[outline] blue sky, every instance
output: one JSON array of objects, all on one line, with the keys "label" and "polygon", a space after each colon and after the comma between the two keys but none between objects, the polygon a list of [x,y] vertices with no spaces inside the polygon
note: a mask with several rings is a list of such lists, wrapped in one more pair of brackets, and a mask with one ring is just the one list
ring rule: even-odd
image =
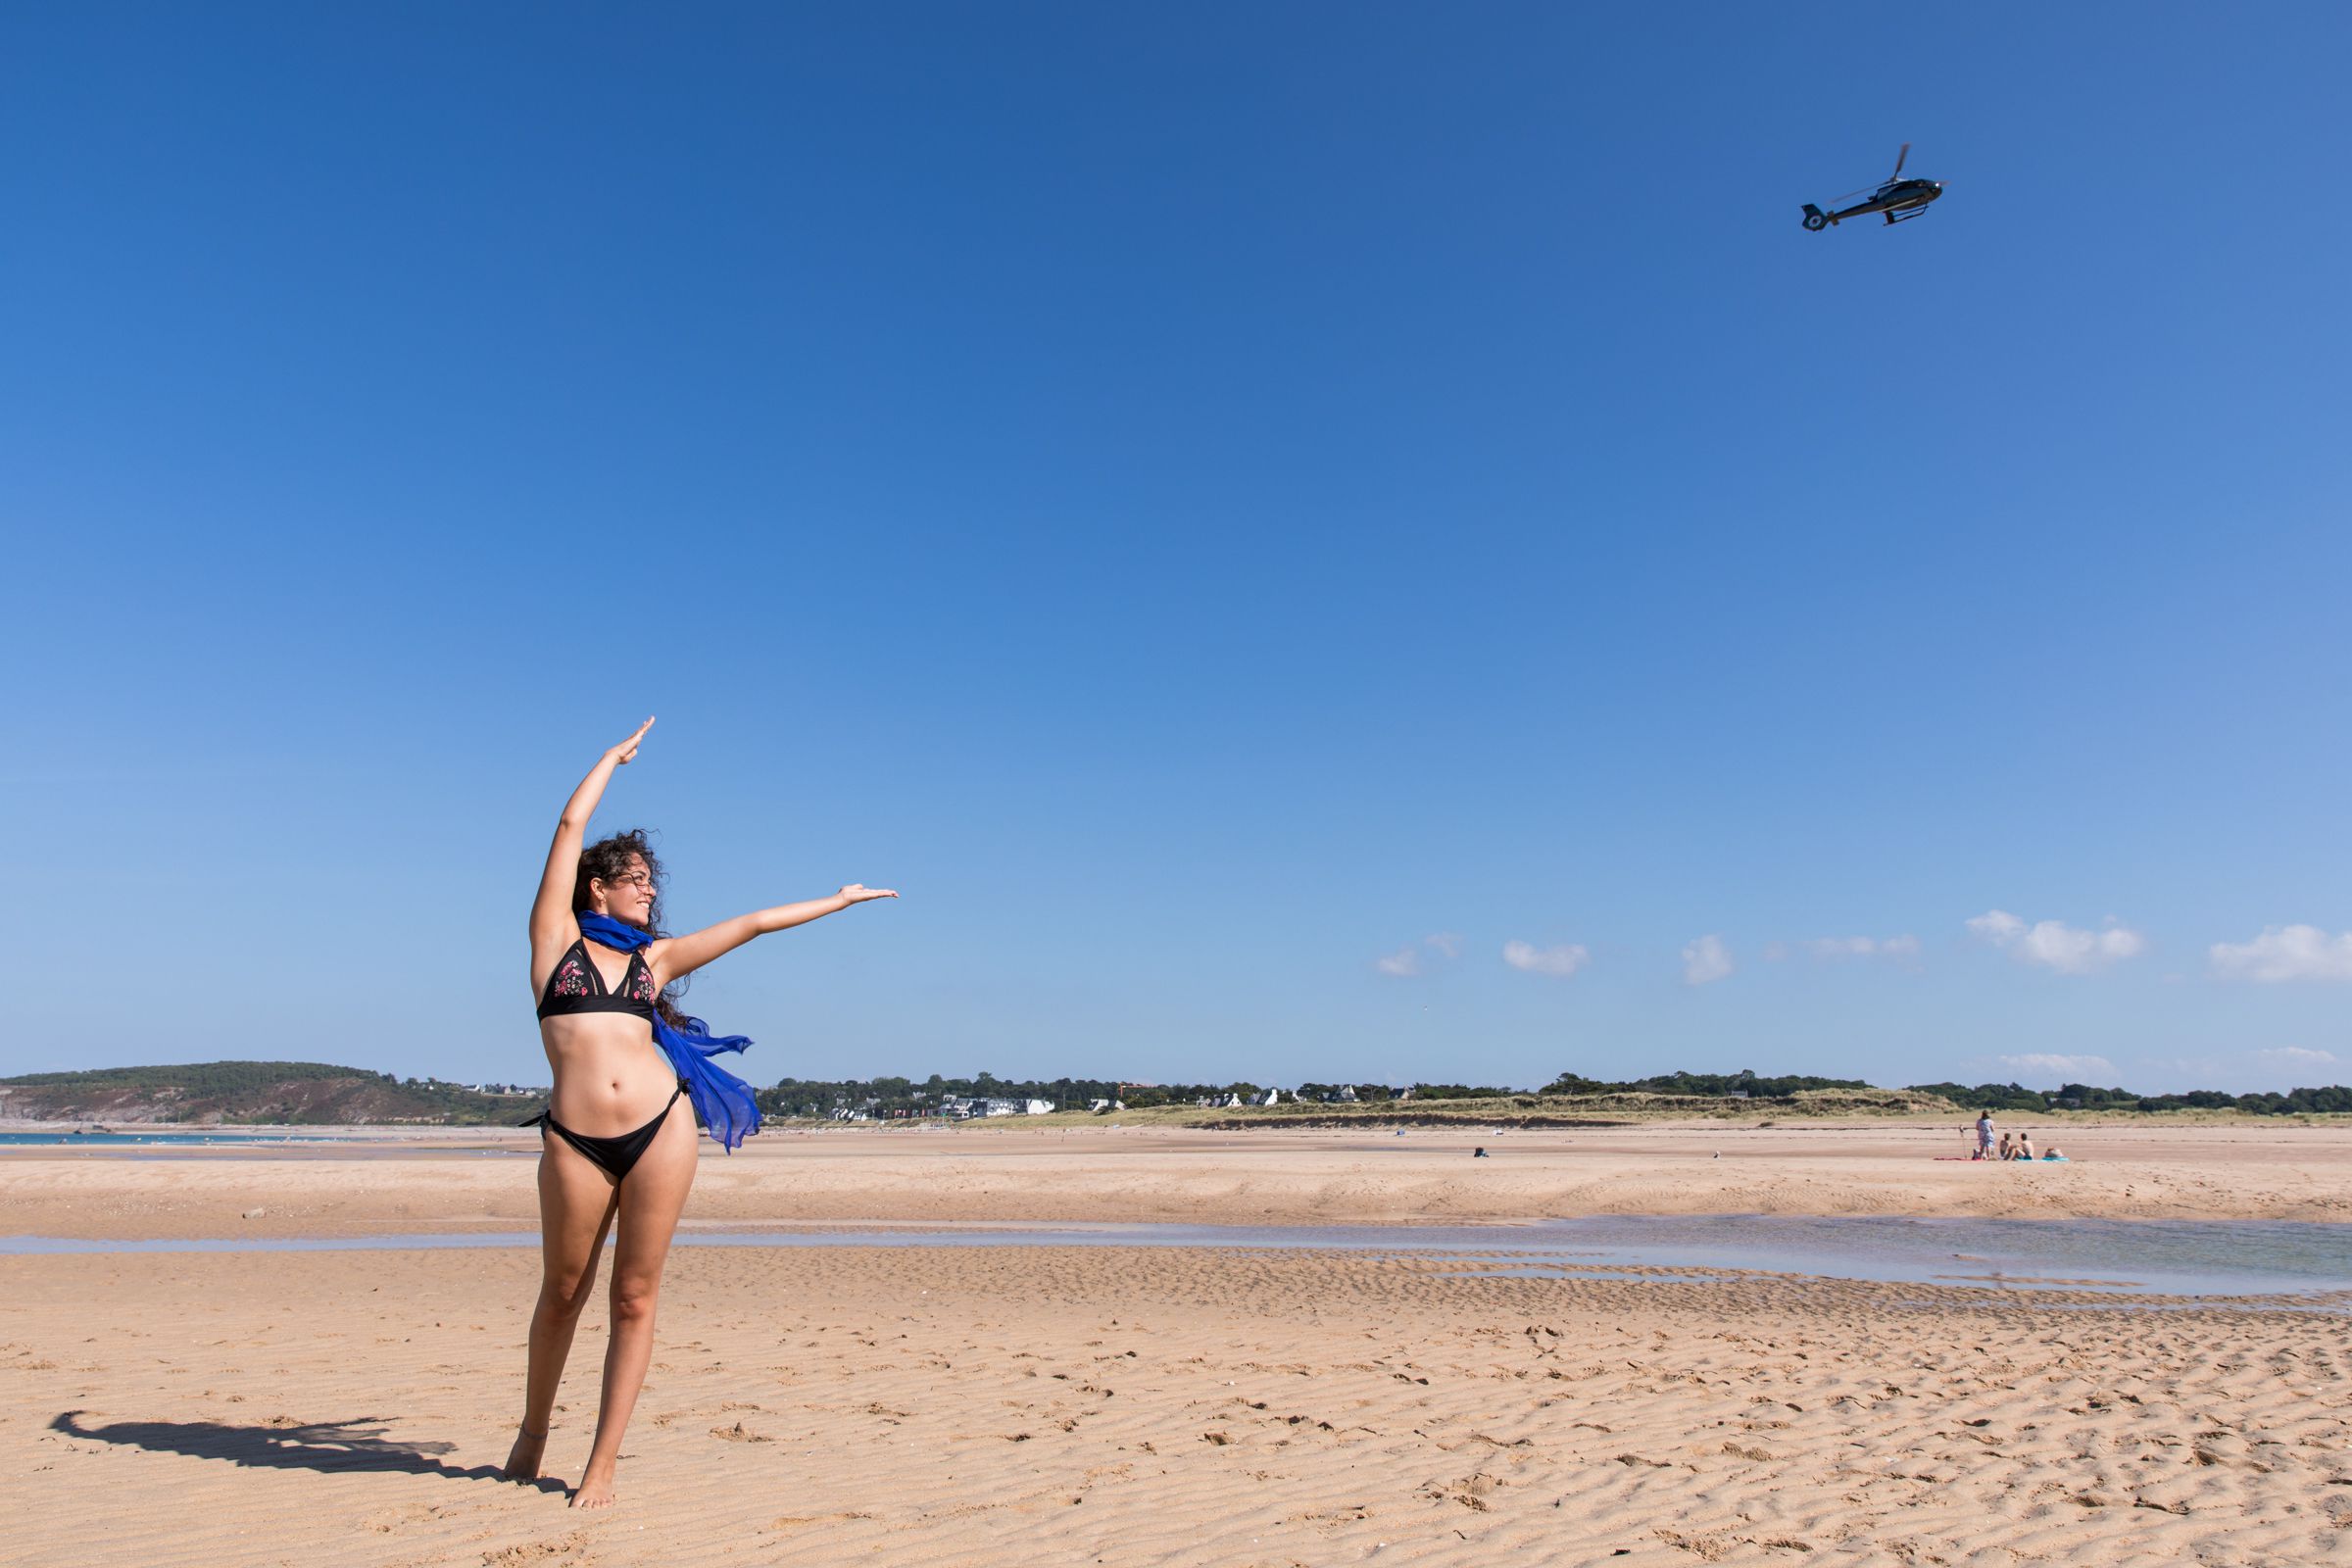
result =
[{"label": "blue sky", "polygon": [[[0,1070],[275,1055],[447,1076],[544,1079],[524,977],[523,916],[556,808],[596,755],[649,711],[662,720],[599,821],[659,828],[676,926],[867,880],[906,895],[755,945],[696,981],[695,1009],[756,1038],[754,1079],[892,1071],[1540,1081],[1677,1068],[2251,1089],[2352,1077],[2352,861],[2343,831],[2349,220],[2330,191],[2351,16],[2340,8],[1124,8],[77,7],[0,20],[9,241],[0,251],[0,517],[12,540],[11,948],[27,979]],[[1797,207],[1882,178],[1901,141],[1947,197],[1918,223],[1803,233]]]}]

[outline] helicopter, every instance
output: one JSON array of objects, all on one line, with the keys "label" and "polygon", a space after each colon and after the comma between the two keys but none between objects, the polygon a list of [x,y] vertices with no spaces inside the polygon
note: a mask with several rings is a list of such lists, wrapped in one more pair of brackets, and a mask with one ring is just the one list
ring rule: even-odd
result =
[{"label": "helicopter", "polygon": [[[1803,228],[1814,232],[1847,220],[1884,212],[1886,223],[1891,224],[1923,215],[1929,205],[1943,193],[1942,182],[1916,177],[1904,179],[1901,174],[1911,144],[1907,142],[1901,146],[1893,172],[1867,200],[1849,208],[1825,213],[1812,203],[1803,204]],[[1862,189],[1845,194],[1849,196],[1862,194]]]}]

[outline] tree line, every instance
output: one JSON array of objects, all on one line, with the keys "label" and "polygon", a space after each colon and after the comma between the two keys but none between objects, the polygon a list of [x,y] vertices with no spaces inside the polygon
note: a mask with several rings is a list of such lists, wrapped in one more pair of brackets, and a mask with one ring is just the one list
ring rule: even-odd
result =
[{"label": "tree line", "polygon": [[[984,1070],[970,1077],[880,1077],[862,1080],[786,1079],[758,1093],[761,1110],[772,1115],[826,1115],[837,1109],[862,1110],[881,1117],[932,1115],[949,1100],[1044,1100],[1062,1109],[1085,1109],[1097,1102],[1123,1102],[1128,1108],[1261,1100],[1268,1087],[1251,1082],[1149,1085],[1078,1078],[1002,1079]],[[1746,1069],[1731,1073],[1699,1073],[1683,1070],[1625,1080],[1595,1079],[1568,1070],[1539,1090],[1419,1082],[1409,1084],[1306,1082],[1283,1087],[1284,1099],[1379,1104],[1408,1097],[1416,1101],[1453,1101],[1546,1096],[1645,1095],[1780,1101],[1807,1091],[1878,1091],[1865,1080],[1795,1074],[1765,1075]],[[1909,1092],[1941,1097],[1967,1109],[2041,1112],[2063,1109],[2139,1110],[2232,1109],[2257,1114],[2352,1113],[2352,1087],[2332,1086],[2235,1095],[2206,1089],[2163,1096],[2071,1083],[2048,1093],[2009,1084],[1938,1082],[1904,1086]]]},{"label": "tree line", "polygon": [[[1046,1101],[1060,1108],[1085,1110],[1097,1102],[1119,1102],[1131,1108],[1261,1100],[1269,1087],[1250,1082],[1148,1085],[1082,1078],[1004,1079],[984,1070],[969,1077],[812,1080],[787,1077],[756,1094],[765,1114],[822,1116],[847,1107],[885,1117],[935,1114],[948,1099]],[[0,1079],[0,1086],[69,1090],[174,1090],[205,1101],[250,1095],[308,1079],[353,1079],[382,1084],[461,1121],[511,1115],[510,1102],[474,1094],[464,1085],[408,1079],[365,1069],[313,1062],[222,1061],[41,1073]],[[1619,1094],[1779,1100],[1806,1091],[1875,1089],[1866,1081],[1802,1075],[1762,1075],[1743,1069],[1735,1073],[1673,1072],[1627,1080],[1600,1080],[1566,1071],[1540,1090],[1455,1084],[1306,1083],[1283,1087],[1284,1098],[1381,1104],[1407,1094],[1416,1101],[1482,1100],[1529,1095],[1581,1096]],[[2256,1114],[2352,1113],[2352,1087],[2337,1085],[2237,1095],[2208,1089],[2160,1096],[2072,1082],[2047,1092],[2009,1083],[1906,1085],[1911,1092],[1941,1097],[1965,1108],[2031,1113],[2066,1109],[2163,1111],[2191,1109],[2231,1110]]]},{"label": "tree line", "polygon": [[934,1074],[919,1082],[908,1077],[883,1076],[861,1080],[819,1080],[789,1077],[756,1093],[763,1114],[823,1115],[840,1108],[860,1109],[884,1117],[935,1113],[947,1100],[1043,1100],[1060,1108],[1085,1110],[1098,1102],[1122,1103],[1131,1108],[1261,1100],[1269,1089],[1280,1087],[1284,1100],[1337,1101],[1349,1091],[1359,1102],[1386,1102],[1409,1092],[1413,1099],[1442,1100],[1503,1097],[1527,1092],[1507,1088],[1427,1083],[1397,1086],[1379,1083],[1265,1085],[1250,1081],[1153,1084],[1063,1077],[1053,1079],[1004,1079],[984,1070],[966,1078]]},{"label": "tree line", "polygon": [[2072,1082],[2046,1094],[2011,1083],[1963,1086],[1952,1082],[1912,1086],[1920,1092],[1939,1095],[1967,1108],[2033,1112],[2059,1109],[2114,1109],[2155,1112],[2187,1109],[2236,1110],[2256,1114],[2331,1113],[2352,1112],[2352,1087],[2338,1085],[2234,1095],[2221,1091],[2199,1090],[2178,1094],[2145,1095],[2122,1088],[2104,1088]]}]

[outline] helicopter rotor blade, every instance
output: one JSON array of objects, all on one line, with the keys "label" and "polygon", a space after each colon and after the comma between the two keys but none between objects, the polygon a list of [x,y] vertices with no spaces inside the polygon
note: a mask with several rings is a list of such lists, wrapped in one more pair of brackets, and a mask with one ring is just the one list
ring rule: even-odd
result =
[{"label": "helicopter rotor blade", "polygon": [[1899,177],[1905,163],[1911,145],[1908,141],[1901,145],[1896,164],[1891,177]]}]

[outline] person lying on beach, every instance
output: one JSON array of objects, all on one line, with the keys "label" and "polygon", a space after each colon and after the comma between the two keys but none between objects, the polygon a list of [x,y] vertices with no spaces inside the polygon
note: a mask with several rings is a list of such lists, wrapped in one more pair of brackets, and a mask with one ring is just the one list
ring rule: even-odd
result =
[{"label": "person lying on beach", "polygon": [[2039,1157],[2043,1162],[2056,1161],[2068,1161],[2068,1156],[2058,1148],[2054,1146]]},{"label": "person lying on beach", "polygon": [[711,1055],[748,1047],[746,1037],[716,1037],[677,1007],[678,981],[756,936],[790,928],[893,892],[851,883],[830,897],[761,909],[676,938],[661,932],[660,892],[664,873],[641,829],[583,846],[585,830],[614,769],[634,760],[653,718],[596,762],[563,809],[529,917],[530,978],[553,1083],[548,1109],[527,1123],[544,1129],[537,1182],[543,1233],[543,1279],[529,1328],[524,1414],[503,1473],[518,1482],[538,1479],[561,1377],[608,1232],[617,1226],[611,1288],[611,1327],[593,1445],[570,1505],[597,1509],[611,1504],[622,1437],[648,1369],[662,1271],[697,1167],[698,1122],[730,1152],[760,1125],[751,1087],[711,1064]]}]

